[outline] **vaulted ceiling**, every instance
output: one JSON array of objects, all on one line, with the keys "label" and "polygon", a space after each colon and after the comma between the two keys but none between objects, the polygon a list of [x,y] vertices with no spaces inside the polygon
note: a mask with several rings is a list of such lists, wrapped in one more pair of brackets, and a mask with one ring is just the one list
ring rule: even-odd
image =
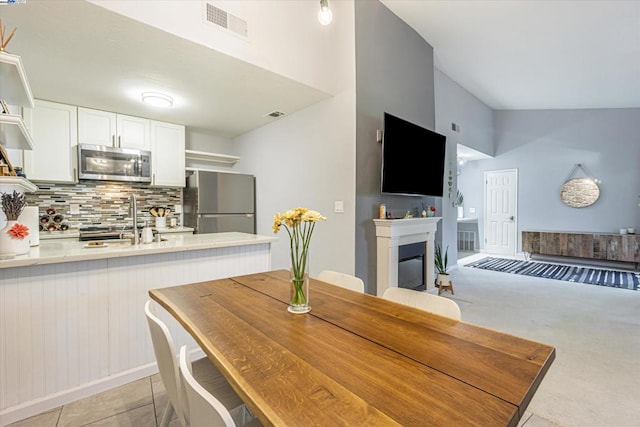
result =
[{"label": "vaulted ceiling", "polygon": [[[1,6],[3,25],[19,28],[8,49],[22,56],[35,97],[184,124],[195,130],[231,137],[276,120],[266,115],[275,110],[292,113],[330,96],[321,91],[106,10],[91,3],[65,0],[49,1],[29,0],[25,5]],[[435,63],[438,68],[493,109],[623,108],[640,106],[640,0],[599,1],[513,1],[443,1],[381,0],[389,9],[415,29],[434,49]],[[139,102],[141,88],[153,89],[164,87],[179,95],[172,110],[152,110]]]},{"label": "vaulted ceiling", "polygon": [[493,109],[568,109],[599,108],[640,108],[640,1],[634,0],[502,0],[444,1],[380,0],[394,13],[413,28],[433,47],[436,67]]}]

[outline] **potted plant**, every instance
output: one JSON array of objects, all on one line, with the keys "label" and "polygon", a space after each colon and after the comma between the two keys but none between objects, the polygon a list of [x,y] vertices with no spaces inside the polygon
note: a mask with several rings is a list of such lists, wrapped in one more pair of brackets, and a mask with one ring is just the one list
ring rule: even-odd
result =
[{"label": "potted plant", "polygon": [[464,216],[464,209],[463,205],[464,199],[463,193],[458,189],[457,191],[456,198],[454,202],[454,206],[457,207],[457,217],[459,218],[463,218]]},{"label": "potted plant", "polygon": [[29,234],[29,228],[25,225],[18,223],[18,218],[22,212],[26,204],[25,195],[14,190],[13,193],[1,193],[1,206],[7,220],[4,228],[0,229],[0,254],[5,256],[10,255],[21,255],[29,252],[30,248],[30,241],[27,237]]},{"label": "potted plant", "polygon": [[440,245],[436,244],[434,258],[434,262],[437,274],[436,285],[440,286],[444,285],[448,285],[449,281],[449,273],[447,272],[448,264],[448,245],[443,255]]}]

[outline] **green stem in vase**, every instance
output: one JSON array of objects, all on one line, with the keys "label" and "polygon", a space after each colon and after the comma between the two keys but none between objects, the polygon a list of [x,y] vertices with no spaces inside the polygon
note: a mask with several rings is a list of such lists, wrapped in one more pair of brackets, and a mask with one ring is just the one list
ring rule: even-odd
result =
[{"label": "green stem in vase", "polygon": [[307,305],[307,298],[304,292],[304,279],[297,279],[295,278],[291,280],[294,287],[294,294],[291,300],[291,304],[298,305]]}]

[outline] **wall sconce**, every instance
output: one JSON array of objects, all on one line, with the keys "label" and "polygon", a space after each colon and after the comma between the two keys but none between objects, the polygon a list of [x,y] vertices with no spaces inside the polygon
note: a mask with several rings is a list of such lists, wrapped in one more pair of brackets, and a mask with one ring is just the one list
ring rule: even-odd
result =
[{"label": "wall sconce", "polygon": [[331,11],[329,8],[328,4],[328,0],[320,0],[320,9],[318,13],[318,19],[320,24],[323,25],[328,25],[332,22],[333,16]]}]

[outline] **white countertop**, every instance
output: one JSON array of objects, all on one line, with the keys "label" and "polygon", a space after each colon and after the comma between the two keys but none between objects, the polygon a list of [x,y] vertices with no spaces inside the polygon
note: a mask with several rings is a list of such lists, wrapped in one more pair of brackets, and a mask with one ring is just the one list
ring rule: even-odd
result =
[{"label": "white countertop", "polygon": [[59,230],[53,231],[39,231],[39,237],[40,241],[44,240],[55,239],[79,239],[79,229],[68,229],[70,230],[60,231]]},{"label": "white countertop", "polygon": [[476,223],[478,222],[478,218],[470,218],[467,217],[463,218],[457,218],[457,222],[462,223]]},{"label": "white countertop", "polygon": [[[79,239],[79,229],[70,229],[63,231],[58,230],[54,231],[39,231],[39,240],[60,239]],[[178,233],[186,233],[193,232],[195,228],[189,227],[168,227],[164,228],[153,228],[161,234]]]},{"label": "white countertop", "polygon": [[39,246],[31,247],[29,254],[16,256],[10,259],[0,260],[0,269],[5,268],[80,261],[136,256],[216,248],[262,244],[274,242],[279,239],[274,236],[266,236],[235,232],[226,233],[186,234],[165,235],[167,240],[163,242],[134,245],[127,241],[106,241],[107,245],[100,247],[85,247],[88,242],[71,239],[61,239],[41,240]]},{"label": "white countertop", "polygon": [[194,230],[194,228],[188,227],[176,227],[170,228],[172,227],[160,228],[153,228],[158,231],[157,232],[161,234],[176,233],[180,233],[191,232],[191,234]]}]

